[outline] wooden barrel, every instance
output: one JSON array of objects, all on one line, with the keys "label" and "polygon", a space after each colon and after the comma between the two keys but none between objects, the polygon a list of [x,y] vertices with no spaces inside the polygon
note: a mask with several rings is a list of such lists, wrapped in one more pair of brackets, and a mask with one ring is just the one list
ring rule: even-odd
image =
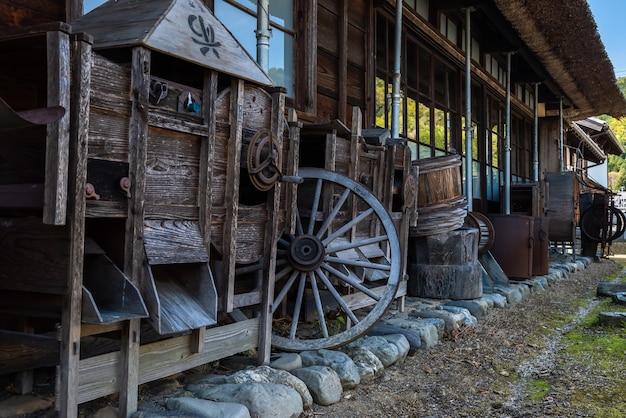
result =
[{"label": "wooden barrel", "polygon": [[458,200],[462,196],[461,161],[460,155],[456,154],[447,156],[416,160],[413,164],[419,166],[418,193],[418,208],[425,208],[435,205]]},{"label": "wooden barrel", "polygon": [[478,260],[477,247],[479,232],[476,228],[461,228],[456,230],[429,236],[409,238],[409,254],[408,259],[409,269],[409,278],[407,288],[407,293],[412,296],[440,299],[450,299],[457,300],[478,298],[482,296],[482,275],[481,266]]},{"label": "wooden barrel", "polygon": [[461,164],[461,156],[456,154],[447,156],[422,159],[412,162],[419,169],[418,188],[417,217],[417,226],[410,228],[410,236],[426,236],[454,230],[462,227],[467,213],[467,202],[462,193]]}]

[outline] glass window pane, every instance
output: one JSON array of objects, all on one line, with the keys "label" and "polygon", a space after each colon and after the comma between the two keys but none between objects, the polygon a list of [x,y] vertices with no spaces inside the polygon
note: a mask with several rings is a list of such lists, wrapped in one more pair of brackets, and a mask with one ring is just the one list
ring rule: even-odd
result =
[{"label": "glass window pane", "polygon": [[446,150],[446,135],[445,116],[445,112],[440,109],[435,109],[434,114],[435,143],[435,147],[440,150]]},{"label": "glass window pane", "polygon": [[387,128],[385,123],[386,119],[386,101],[387,93],[386,89],[387,83],[381,78],[377,77],[376,82],[375,95],[376,93],[375,108],[376,126],[381,127]]},{"label": "glass window pane", "polygon": [[477,199],[481,199],[481,192],[480,169],[480,163],[473,160],[472,165],[472,194],[473,198]]},{"label": "glass window pane", "polygon": [[430,108],[422,103],[418,103],[419,119],[419,142],[426,145],[430,146],[431,142],[430,137]]},{"label": "glass window pane", "polygon": [[[226,26],[237,40],[252,57],[256,58],[256,17],[244,12],[228,3],[224,0],[215,0],[214,4],[216,17]],[[239,1],[245,3],[251,3],[247,2]]]},{"label": "glass window pane", "polygon": [[[293,21],[293,0],[272,0],[270,3],[270,21],[291,30],[294,28]],[[256,0],[253,2],[256,3]]]},{"label": "glass window pane", "polygon": [[[255,0],[232,0],[235,2],[240,4],[241,5],[250,9],[255,13],[257,12],[257,1]],[[224,0],[219,0],[222,1]]]},{"label": "glass window pane", "polygon": [[270,41],[269,75],[273,82],[277,85],[287,88],[287,96],[293,96],[294,88],[293,60],[294,40],[292,35],[274,29],[272,37]]},{"label": "glass window pane", "polygon": [[407,129],[406,136],[410,139],[417,140],[417,103],[415,99],[408,97],[407,100]]}]

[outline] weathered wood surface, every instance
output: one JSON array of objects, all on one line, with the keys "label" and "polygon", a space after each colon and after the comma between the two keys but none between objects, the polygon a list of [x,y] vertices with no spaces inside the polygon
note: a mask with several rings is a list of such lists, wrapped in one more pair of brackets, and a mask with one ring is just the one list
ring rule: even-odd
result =
[{"label": "weathered wood surface", "polygon": [[145,248],[149,263],[152,265],[161,264],[208,262],[208,255],[198,223],[193,221],[147,220],[144,223],[144,231],[143,236]]},{"label": "weathered wood surface", "polygon": [[45,0],[5,0],[0,3],[0,28],[4,29],[9,28],[14,28],[20,25],[29,25],[27,26],[42,24],[49,22],[55,22],[53,27],[58,27],[60,22],[65,20],[65,2],[52,2]]},{"label": "weathered wood surface", "polygon": [[[139,384],[145,383],[175,374],[237,353],[256,348],[258,341],[259,318],[244,321],[206,330],[204,341],[204,351],[195,354],[192,349],[192,335],[187,335],[143,345],[139,348],[139,359],[137,369]],[[119,376],[121,361],[120,352],[113,352],[105,355],[89,358],[81,361],[79,367],[79,385],[77,402],[82,403],[117,392],[120,383]]]},{"label": "weathered wood surface", "polygon": [[441,299],[472,299],[482,296],[482,277],[480,265],[477,258],[478,236],[478,229],[468,228],[422,237],[410,237],[409,242],[409,254],[408,258],[409,270],[408,294],[414,296]]},{"label": "weathered wood surface", "polygon": [[[145,200],[147,204],[165,204],[198,206],[198,201],[200,142],[197,137],[173,131],[150,127],[149,132],[146,166]],[[146,217],[150,217],[150,213],[146,213]]]},{"label": "weathered wood surface", "polygon": [[[124,272],[134,284],[142,286],[144,277],[144,261],[143,230],[148,140],[148,128],[147,124],[149,105],[150,73],[152,55],[148,49],[137,47],[132,50],[131,79],[131,115],[129,123],[129,135],[128,139],[129,153],[128,159],[129,165],[129,177],[131,184],[128,216],[126,222],[126,230],[124,248]],[[122,355],[121,368],[118,372],[120,377],[119,387],[120,397],[120,412],[123,416],[127,416],[136,409],[138,396],[139,338],[139,319],[131,319],[123,325],[121,336],[121,351]]]},{"label": "weathered wood surface", "polygon": [[[67,111],[59,120],[47,125],[46,144],[46,168],[44,196],[43,223],[55,225],[64,225],[66,221],[67,201],[67,183],[68,179],[70,115]],[[61,106],[66,109],[70,109],[70,50],[69,35],[62,32],[48,32],[47,37],[48,67],[47,106]]]},{"label": "weathered wood surface", "polygon": [[83,34],[76,34],[72,46],[72,106],[70,111],[68,141],[69,167],[68,171],[69,181],[67,186],[70,193],[68,200],[68,220],[70,247],[67,278],[69,291],[64,295],[61,322],[61,344],[59,376],[59,397],[57,406],[60,416],[76,416],[78,407],[75,401],[78,384],[78,366],[80,355],[80,342],[85,226],[85,192],[87,173],[87,158],[89,115],[89,95],[91,80],[91,38]]},{"label": "weathered wood surface", "polygon": [[68,292],[68,272],[70,260],[70,250],[71,240],[69,228],[44,225],[38,218],[0,218],[0,289],[7,289],[57,294],[64,294]]}]

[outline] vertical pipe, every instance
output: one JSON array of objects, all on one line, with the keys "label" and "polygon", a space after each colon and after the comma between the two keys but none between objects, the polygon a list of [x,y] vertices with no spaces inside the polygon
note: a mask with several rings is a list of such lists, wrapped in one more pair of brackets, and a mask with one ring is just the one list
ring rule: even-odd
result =
[{"label": "vertical pipe", "polygon": [[538,113],[538,106],[539,102],[538,95],[539,83],[534,83],[534,117],[533,140],[533,181],[538,183],[539,179],[539,155],[538,130],[538,124],[539,120]]},{"label": "vertical pipe", "polygon": [[466,141],[465,146],[465,192],[469,212],[473,210],[473,150],[473,131],[472,122],[471,99],[471,28],[470,23],[472,8],[466,8],[465,27],[465,79],[465,91],[466,95],[465,100],[465,137]]},{"label": "vertical pipe", "polygon": [[563,126],[563,100],[562,95],[559,100],[559,171],[562,172],[564,171],[564,157],[563,153],[564,149]]},{"label": "vertical pipe", "polygon": [[392,85],[392,102],[391,133],[392,139],[398,139],[400,136],[399,128],[400,122],[400,107],[401,95],[400,91],[401,71],[401,51],[402,29],[402,0],[396,0],[396,15],[395,38],[394,63]]},{"label": "vertical pipe", "polygon": [[271,30],[269,24],[269,0],[259,0],[258,3],[257,26],[256,32],[257,42],[257,62],[267,74],[269,71],[269,41],[271,34]]},{"label": "vertical pipe", "polygon": [[510,197],[511,191],[511,60],[512,52],[509,52],[505,55],[507,56],[506,91],[506,121],[505,119],[506,127],[505,140],[504,173],[504,214],[510,214],[510,209],[511,201]]}]

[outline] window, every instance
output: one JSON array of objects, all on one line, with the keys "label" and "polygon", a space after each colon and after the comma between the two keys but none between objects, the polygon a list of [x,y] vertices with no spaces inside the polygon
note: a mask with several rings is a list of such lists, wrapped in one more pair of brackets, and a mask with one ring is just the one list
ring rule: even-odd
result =
[{"label": "window", "polygon": [[[405,33],[403,37],[401,94],[401,112],[399,124],[400,135],[408,140],[413,159],[424,158],[455,153],[461,141],[461,130],[459,110],[459,75],[457,71],[421,44],[410,33]],[[378,13],[376,22],[377,26],[376,43],[376,125],[391,129],[391,83],[393,72],[393,49],[390,45],[395,29],[391,19]]]},{"label": "window", "polygon": [[[288,97],[293,97],[295,89],[294,70],[294,0],[271,0],[269,10],[271,31],[272,31],[269,50],[269,76],[275,84],[286,88]],[[254,0],[214,0],[214,12],[216,16],[230,31],[252,57],[256,57],[256,18],[258,11],[258,2]]]}]

